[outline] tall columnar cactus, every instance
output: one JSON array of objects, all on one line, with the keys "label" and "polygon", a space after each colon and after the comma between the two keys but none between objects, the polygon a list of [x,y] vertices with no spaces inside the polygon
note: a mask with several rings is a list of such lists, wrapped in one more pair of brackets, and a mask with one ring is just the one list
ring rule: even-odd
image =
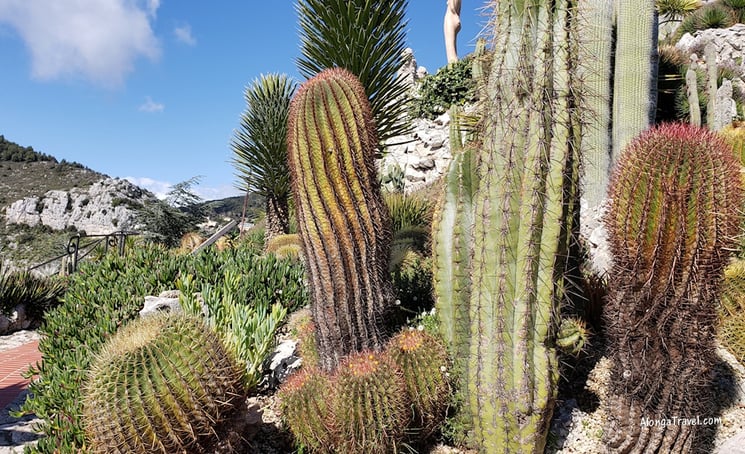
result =
[{"label": "tall columnar cactus", "polygon": [[[715,363],[715,340],[716,301],[724,268],[738,228],[743,195],[739,166],[730,148],[714,133],[690,125],[672,124],[649,130],[630,144],[620,159],[610,186],[611,203],[606,221],[614,263],[605,315],[610,357],[613,362],[605,442],[611,452],[699,452],[711,426],[682,424],[681,419],[693,420],[712,416],[713,392],[710,373]],[[676,421],[680,422],[667,425],[644,424],[644,421]]]},{"label": "tall columnar cactus", "polygon": [[384,319],[393,303],[392,288],[387,274],[391,235],[390,219],[380,191],[375,169],[376,135],[368,101],[363,88],[355,76],[342,68],[325,70],[305,83],[294,98],[291,105],[288,142],[292,185],[297,211],[299,232],[303,246],[312,297],[312,314],[318,330],[318,343],[322,369],[333,370],[343,356],[366,349],[380,350],[385,342]]},{"label": "tall columnar cactus", "polygon": [[[558,366],[555,346],[559,306],[565,295],[565,275],[570,239],[577,226],[574,222],[577,208],[580,122],[576,115],[578,103],[575,73],[577,48],[574,12],[578,2],[570,0],[549,2],[536,0],[527,2],[493,1],[494,49],[482,118],[482,143],[474,149],[476,167],[469,172],[454,158],[435,236],[438,273],[464,273],[471,287],[464,291],[448,287],[444,274],[438,280],[438,309],[446,327],[445,335],[457,346],[467,346],[466,362],[467,413],[471,414],[473,441],[482,452],[543,452],[556,393]],[[464,225],[469,216],[475,221],[473,231],[450,232],[446,229]],[[462,199],[468,188],[464,181],[479,181],[471,200]],[[466,330],[454,320],[463,307],[468,309]]]},{"label": "tall columnar cactus", "polygon": [[579,69],[583,72],[579,76],[584,82],[585,101],[583,119],[585,126],[582,143],[584,170],[584,197],[591,206],[595,206],[605,197],[612,167],[626,144],[653,123],[655,116],[657,92],[657,15],[654,0],[589,0],[577,2],[579,7],[577,11],[582,30],[579,48],[582,55]]},{"label": "tall columnar cactus", "polygon": [[84,418],[91,451],[99,453],[185,453],[214,452],[222,429],[242,402],[245,392],[242,383],[242,372],[217,335],[199,319],[165,314],[139,319],[123,328],[107,342],[92,364],[88,380],[83,389]]}]

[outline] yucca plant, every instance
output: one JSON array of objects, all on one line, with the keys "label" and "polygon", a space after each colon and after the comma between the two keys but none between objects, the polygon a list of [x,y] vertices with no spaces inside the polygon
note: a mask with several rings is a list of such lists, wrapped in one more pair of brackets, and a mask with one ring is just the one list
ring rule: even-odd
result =
[{"label": "yucca plant", "polygon": [[241,181],[239,188],[256,193],[266,198],[266,240],[277,235],[289,233],[290,216],[289,205],[290,190],[289,173],[287,162],[287,125],[290,101],[297,84],[287,76],[278,74],[262,75],[245,89],[244,95],[247,106],[241,117],[240,129],[236,131],[231,145],[234,155],[232,162]]},{"label": "yucca plant", "polygon": [[405,38],[407,0],[300,0],[297,5],[301,38],[301,56],[297,61],[300,74],[309,78],[328,68],[340,67],[348,70],[359,78],[370,101],[380,143],[384,143],[387,139],[405,133],[411,128],[406,118],[409,103],[406,94],[408,87],[397,74],[402,62],[401,55],[406,46]]},{"label": "yucca plant", "polygon": [[680,20],[685,16],[697,10],[701,5],[700,0],[656,0],[655,5],[657,10],[660,15],[666,15],[669,19],[667,20],[678,21]]}]

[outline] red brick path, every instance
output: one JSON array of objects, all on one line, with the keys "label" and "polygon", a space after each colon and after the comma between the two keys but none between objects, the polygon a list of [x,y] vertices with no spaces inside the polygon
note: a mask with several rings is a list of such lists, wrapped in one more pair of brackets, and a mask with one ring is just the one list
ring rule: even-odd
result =
[{"label": "red brick path", "polygon": [[38,349],[38,341],[35,340],[15,348],[2,351],[0,351],[0,409],[2,409],[12,402],[29,384],[29,380],[23,378],[21,374],[28,370],[28,366],[41,360],[41,354]]}]

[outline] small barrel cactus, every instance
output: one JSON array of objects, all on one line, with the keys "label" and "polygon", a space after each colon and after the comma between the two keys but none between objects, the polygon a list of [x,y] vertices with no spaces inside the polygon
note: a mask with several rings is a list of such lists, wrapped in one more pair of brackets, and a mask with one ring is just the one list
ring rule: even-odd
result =
[{"label": "small barrel cactus", "polygon": [[450,388],[447,374],[448,368],[447,352],[443,344],[438,339],[424,331],[407,329],[394,336],[390,341],[387,350],[387,354],[402,371],[407,390],[415,412],[413,424],[413,428],[420,430],[419,438],[424,438],[431,434],[444,419]]},{"label": "small barrel cactus", "polygon": [[91,365],[88,379],[83,388],[84,419],[91,452],[100,453],[189,453],[214,452],[220,441],[220,434],[242,403],[245,393],[242,383],[242,372],[217,335],[199,319],[177,315],[166,314],[146,317],[134,321],[117,332],[104,346]]},{"label": "small barrel cactus", "polygon": [[331,383],[329,376],[316,368],[304,366],[302,370],[292,375],[283,385],[279,392],[280,406],[283,419],[297,441],[314,452],[333,452],[331,427],[330,420],[331,415],[329,394]]},{"label": "small barrel cactus", "polygon": [[588,342],[589,334],[584,321],[574,318],[568,318],[562,320],[557,336],[556,341],[557,346],[564,352],[568,354],[576,355],[580,353]]},{"label": "small barrel cactus", "polygon": [[336,371],[333,411],[336,436],[336,452],[340,454],[388,454],[396,451],[396,447],[403,439],[405,430],[411,419],[411,415],[406,387],[400,370],[387,356],[369,351],[364,351],[346,358]]},{"label": "small barrel cactus", "polygon": [[734,261],[727,266],[724,271],[724,279],[722,285],[722,291],[720,301],[722,318],[726,318],[726,314],[732,315],[745,312],[745,260],[740,259]]}]

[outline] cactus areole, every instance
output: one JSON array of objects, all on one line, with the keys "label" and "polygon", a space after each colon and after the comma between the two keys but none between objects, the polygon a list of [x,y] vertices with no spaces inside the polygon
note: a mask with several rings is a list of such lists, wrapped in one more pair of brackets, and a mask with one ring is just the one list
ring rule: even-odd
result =
[{"label": "cactus areole", "polygon": [[377,351],[382,348],[385,340],[383,320],[393,304],[393,291],[387,271],[391,237],[390,219],[380,191],[375,168],[376,131],[368,100],[358,79],[346,69],[336,68],[323,71],[305,83],[292,101],[288,132],[288,146],[292,185],[297,211],[300,238],[303,246],[312,301],[312,315],[318,331],[317,336],[321,367],[326,370],[333,370],[344,356],[367,349]]}]

